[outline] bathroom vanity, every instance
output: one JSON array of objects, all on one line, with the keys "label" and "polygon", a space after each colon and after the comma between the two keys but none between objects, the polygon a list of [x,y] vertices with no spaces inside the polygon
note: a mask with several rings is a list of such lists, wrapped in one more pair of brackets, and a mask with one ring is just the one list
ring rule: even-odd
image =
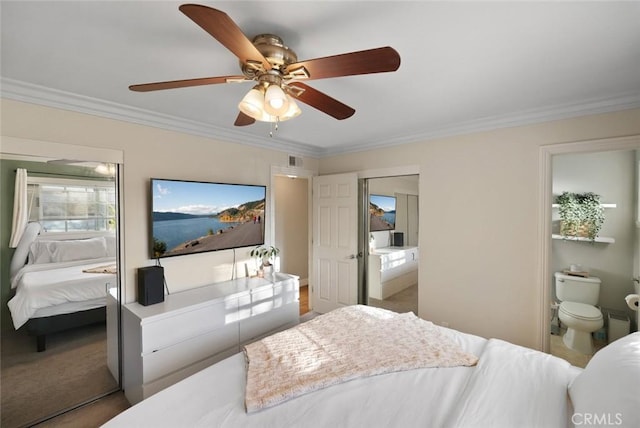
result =
[{"label": "bathroom vanity", "polygon": [[418,247],[405,246],[403,247],[388,247],[378,248],[372,251],[369,256],[368,281],[368,289],[369,297],[382,300],[418,282],[418,266],[419,260]]}]

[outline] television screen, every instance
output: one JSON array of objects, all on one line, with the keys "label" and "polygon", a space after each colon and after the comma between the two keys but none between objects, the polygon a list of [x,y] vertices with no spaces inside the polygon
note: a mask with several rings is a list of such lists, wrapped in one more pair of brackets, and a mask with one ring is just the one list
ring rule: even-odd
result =
[{"label": "television screen", "polygon": [[152,178],[151,183],[152,210],[151,229],[151,257],[157,258],[260,245],[264,244],[266,186],[171,180]]},{"label": "television screen", "polygon": [[396,201],[396,198],[389,196],[371,194],[369,202],[370,220],[370,231],[374,231],[395,230]]}]

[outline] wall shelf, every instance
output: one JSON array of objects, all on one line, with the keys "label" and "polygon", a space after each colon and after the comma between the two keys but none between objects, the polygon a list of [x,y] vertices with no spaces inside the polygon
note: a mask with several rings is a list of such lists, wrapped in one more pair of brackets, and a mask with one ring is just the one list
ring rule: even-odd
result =
[{"label": "wall shelf", "polygon": [[[599,204],[604,208],[617,208],[617,204],[613,203],[614,204]],[[552,208],[559,208],[559,204],[554,204],[556,203],[552,204]]]},{"label": "wall shelf", "polygon": [[[588,238],[584,237],[566,237],[559,234],[552,234],[552,239],[562,240],[569,241],[592,242],[592,240]],[[603,237],[597,236],[593,242],[600,243],[605,243],[609,244],[611,243],[615,243],[615,239],[608,237]]]},{"label": "wall shelf", "polygon": [[[552,234],[552,239],[563,240],[568,241],[587,242],[606,243],[608,244],[615,243],[615,239],[610,237],[604,237],[598,236],[592,241],[591,239],[584,237],[566,237],[559,234]],[[604,202],[601,206],[606,209],[611,208],[617,208],[617,204],[613,203],[604,204]],[[553,203],[551,208],[559,208],[559,204]]]}]

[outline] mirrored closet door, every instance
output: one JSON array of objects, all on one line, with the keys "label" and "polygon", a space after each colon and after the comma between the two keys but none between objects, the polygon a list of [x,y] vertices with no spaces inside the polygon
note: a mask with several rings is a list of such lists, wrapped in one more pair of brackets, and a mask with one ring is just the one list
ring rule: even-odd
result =
[{"label": "mirrored closet door", "polygon": [[[0,154],[1,196],[0,236],[2,271],[2,305],[0,310],[2,331],[1,353],[2,411],[0,425],[7,428],[34,424],[119,389],[119,271],[119,171],[121,167],[118,163],[72,159],[66,154],[44,157],[31,154],[7,153],[5,144]],[[27,226],[20,225],[13,211],[14,204],[21,204],[21,210],[26,210]],[[23,230],[19,240],[15,235]],[[15,197],[16,192],[26,197]]]},{"label": "mirrored closet door", "polygon": [[366,283],[367,295],[366,304],[387,309],[399,312],[418,312],[418,275],[419,259],[418,236],[418,193],[419,175],[414,175],[368,178],[364,190],[365,216],[363,228],[368,236],[368,252],[366,262]]}]

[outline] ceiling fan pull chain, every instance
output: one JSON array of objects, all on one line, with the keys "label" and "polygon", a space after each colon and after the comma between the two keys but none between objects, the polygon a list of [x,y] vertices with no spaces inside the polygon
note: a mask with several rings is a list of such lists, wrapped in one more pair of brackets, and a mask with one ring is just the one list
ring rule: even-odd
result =
[{"label": "ceiling fan pull chain", "polygon": [[276,116],[275,119],[276,119],[275,122],[270,122],[270,125],[271,129],[269,135],[272,139],[274,133],[278,130],[279,120],[279,116]]}]

